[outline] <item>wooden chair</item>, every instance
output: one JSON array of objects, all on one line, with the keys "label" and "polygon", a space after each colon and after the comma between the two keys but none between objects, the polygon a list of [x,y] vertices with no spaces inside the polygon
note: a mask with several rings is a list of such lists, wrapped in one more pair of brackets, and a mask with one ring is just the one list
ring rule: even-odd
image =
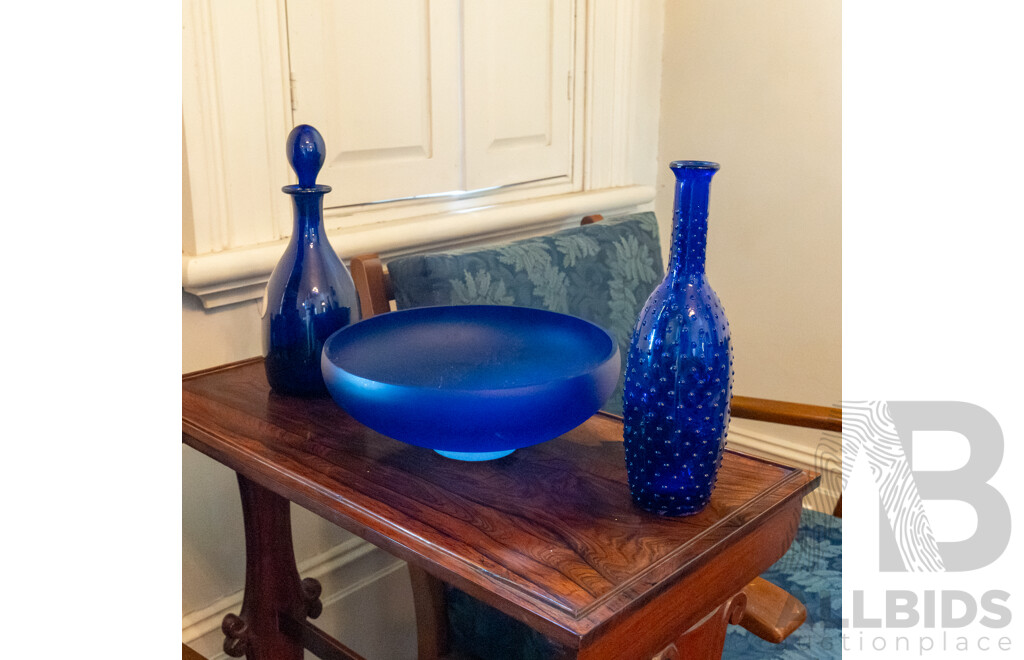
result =
[{"label": "wooden chair", "polygon": [[[747,598],[747,605],[739,625],[766,641],[777,644],[782,642],[806,620],[807,608],[785,590],[758,576],[743,590]],[[455,657],[445,655],[450,651],[449,647],[445,589],[443,583],[422,570],[409,566],[414,595],[420,658]],[[742,396],[733,396],[730,413],[733,417],[834,432],[842,431],[841,409]],[[351,271],[360,299],[363,317],[367,318],[391,311],[395,295],[388,273],[378,254],[364,254],[351,259]],[[603,220],[599,214],[583,217],[580,224],[584,226]],[[837,515],[841,514],[841,500],[836,509]]]}]

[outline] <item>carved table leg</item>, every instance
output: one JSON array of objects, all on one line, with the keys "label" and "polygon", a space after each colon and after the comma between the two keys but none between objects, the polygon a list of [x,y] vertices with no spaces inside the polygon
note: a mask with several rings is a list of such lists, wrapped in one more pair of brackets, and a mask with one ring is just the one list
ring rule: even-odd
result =
[{"label": "carved table leg", "polygon": [[443,582],[410,563],[408,567],[413,593],[417,628],[418,660],[430,660],[443,656],[449,651],[448,628]]},{"label": "carved table leg", "polygon": [[680,636],[675,642],[655,656],[652,660],[704,660],[721,657],[728,625],[740,623],[746,604],[746,595],[741,592],[732,597],[708,616]]},{"label": "carved table leg", "polygon": [[224,650],[230,657],[246,656],[248,660],[303,660],[303,646],[300,640],[281,631],[281,617],[288,617],[295,621],[304,621],[307,615],[315,617],[320,613],[319,584],[310,579],[300,582],[294,559],[288,500],[239,475],[238,479],[245,527],[246,561],[245,590],[241,615],[228,614],[221,626],[226,636]]}]

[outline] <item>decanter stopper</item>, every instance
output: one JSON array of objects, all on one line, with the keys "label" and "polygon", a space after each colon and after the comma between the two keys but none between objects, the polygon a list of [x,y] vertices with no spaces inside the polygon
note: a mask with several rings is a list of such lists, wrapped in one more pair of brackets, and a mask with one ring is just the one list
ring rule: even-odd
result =
[{"label": "decanter stopper", "polygon": [[298,177],[298,187],[303,188],[316,187],[316,178],[325,160],[325,143],[319,132],[313,127],[305,123],[294,128],[288,136],[286,144],[286,155],[292,168]]}]

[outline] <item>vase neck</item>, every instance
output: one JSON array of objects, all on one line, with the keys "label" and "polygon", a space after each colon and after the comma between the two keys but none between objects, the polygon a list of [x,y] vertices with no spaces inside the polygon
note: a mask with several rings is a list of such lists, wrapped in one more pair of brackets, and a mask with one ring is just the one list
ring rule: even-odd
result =
[{"label": "vase neck", "polygon": [[294,220],[292,238],[307,243],[318,243],[324,231],[323,216],[323,194],[331,189],[327,186],[316,186],[308,188],[301,188],[297,186],[287,186],[282,189],[292,197]]},{"label": "vase neck", "polygon": [[707,231],[708,204],[711,178],[718,169],[718,164],[700,161],[677,161],[670,164],[676,179],[673,218],[672,238],[669,274],[674,277],[683,276],[689,277],[703,274],[705,267]]}]

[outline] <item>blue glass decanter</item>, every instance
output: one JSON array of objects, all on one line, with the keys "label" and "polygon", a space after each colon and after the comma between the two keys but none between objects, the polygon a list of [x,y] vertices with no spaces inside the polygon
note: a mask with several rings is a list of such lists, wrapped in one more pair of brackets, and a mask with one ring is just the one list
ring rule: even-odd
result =
[{"label": "blue glass decanter", "polygon": [[286,154],[298,178],[298,184],[281,188],[293,201],[294,225],[290,240],[267,285],[262,318],[266,375],[273,390],[280,393],[303,396],[326,394],[320,363],[324,341],[335,331],[359,320],[361,315],[358,296],[350,273],[331,247],[325,233],[323,217],[323,195],[331,190],[330,186],[316,184],[316,179],[325,159],[325,143],[317,130],[310,125],[298,125],[287,138]]},{"label": "blue glass decanter", "polygon": [[662,515],[687,515],[697,513],[709,503],[721,462],[729,418],[732,376],[732,355],[729,325],[717,295],[710,286],[705,273],[708,203],[711,178],[720,167],[716,163],[697,161],[675,161],[670,166],[676,178],[670,263],[665,280],[651,293],[636,323],[627,359],[624,392],[624,438],[628,478],[633,501],[641,508]]}]

